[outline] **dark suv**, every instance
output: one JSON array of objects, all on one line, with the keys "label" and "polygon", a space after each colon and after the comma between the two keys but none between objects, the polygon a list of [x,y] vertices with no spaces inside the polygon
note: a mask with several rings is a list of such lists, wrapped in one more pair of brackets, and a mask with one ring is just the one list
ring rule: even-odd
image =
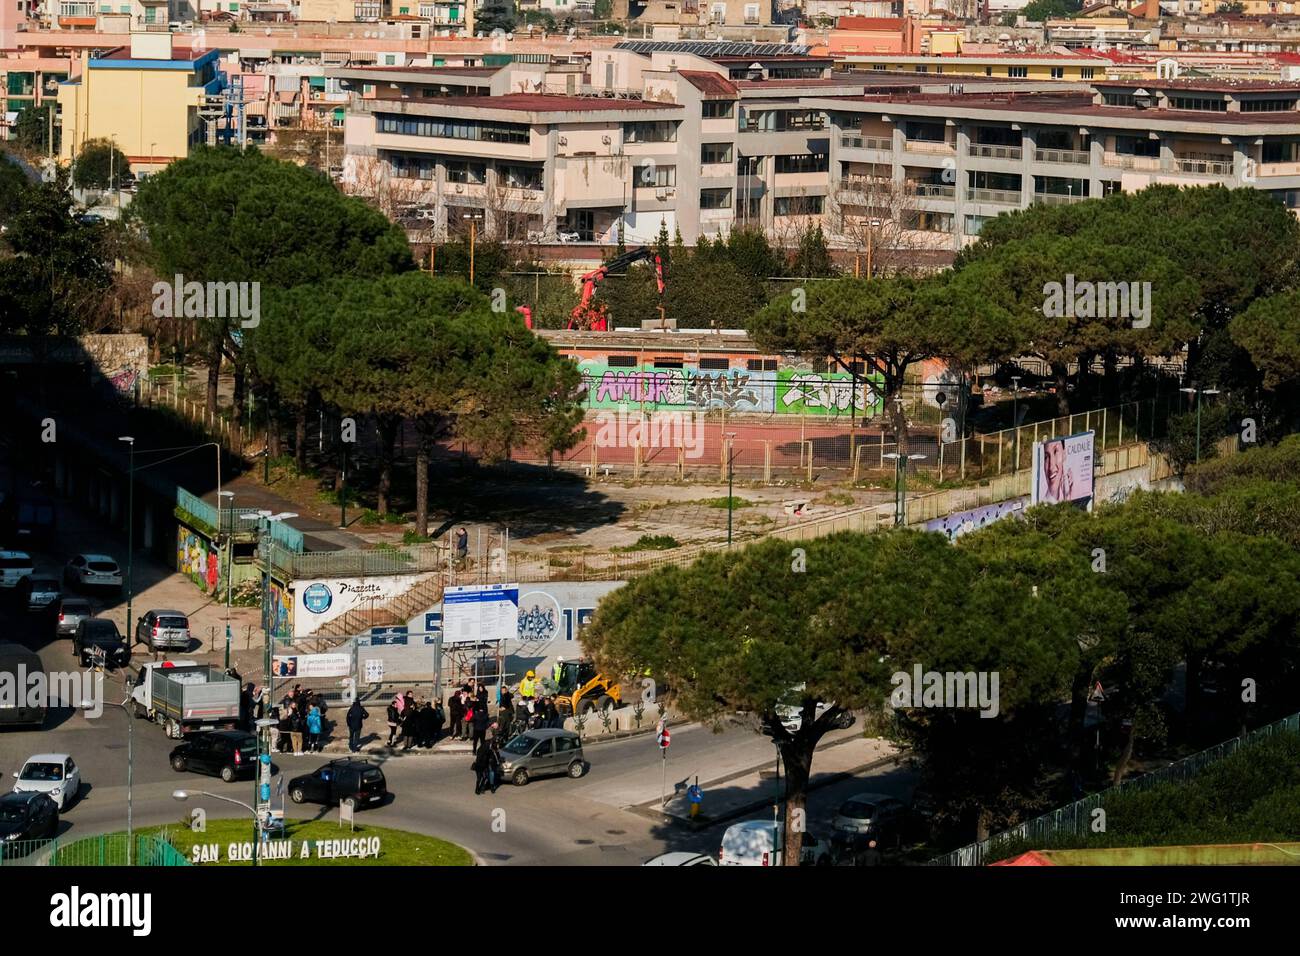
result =
[{"label": "dark suv", "polygon": [[73,640],[73,650],[83,666],[89,665],[96,650],[102,650],[106,667],[126,666],[131,658],[131,649],[112,620],[104,618],[90,618],[79,621]]},{"label": "dark suv", "polygon": [[335,805],[346,799],[352,799],[358,808],[382,804],[387,796],[386,779],[381,769],[370,761],[352,758],[341,758],[321,767],[313,773],[293,778],[288,785],[289,797],[296,803],[310,802]]},{"label": "dark suv", "polygon": [[174,748],[170,755],[170,762],[173,769],[178,772],[190,771],[220,776],[223,781],[232,782],[241,777],[251,777],[256,771],[258,752],[257,737],[253,734],[235,729],[194,734]]}]

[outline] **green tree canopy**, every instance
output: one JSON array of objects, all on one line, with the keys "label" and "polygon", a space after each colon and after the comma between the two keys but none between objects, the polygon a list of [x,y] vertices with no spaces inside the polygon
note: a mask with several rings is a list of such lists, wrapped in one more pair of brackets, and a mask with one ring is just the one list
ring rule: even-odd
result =
[{"label": "green tree canopy", "polygon": [[130,163],[125,154],[110,139],[91,139],[83,144],[74,161],[72,180],[74,185],[81,189],[118,189],[130,172]]}]

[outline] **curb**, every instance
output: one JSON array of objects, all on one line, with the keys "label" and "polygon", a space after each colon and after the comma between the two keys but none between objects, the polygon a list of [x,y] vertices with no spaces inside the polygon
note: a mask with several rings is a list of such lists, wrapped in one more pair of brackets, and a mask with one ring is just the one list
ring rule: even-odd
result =
[{"label": "curb", "polygon": [[[424,748],[414,748],[410,751],[399,750],[395,748],[380,747],[375,752],[363,748],[355,757],[382,757],[389,759],[400,755],[405,757],[420,756],[431,757],[453,755],[472,755],[467,742],[464,749],[441,749],[441,745],[446,739],[432,749]],[[625,731],[582,738],[583,748],[613,741],[654,734],[656,728],[652,726],[634,731]],[[350,756],[345,739],[340,746],[337,750],[327,744],[321,755]],[[681,721],[675,727],[685,727],[695,722]],[[828,747],[837,745],[845,741],[837,740],[825,745]]]}]

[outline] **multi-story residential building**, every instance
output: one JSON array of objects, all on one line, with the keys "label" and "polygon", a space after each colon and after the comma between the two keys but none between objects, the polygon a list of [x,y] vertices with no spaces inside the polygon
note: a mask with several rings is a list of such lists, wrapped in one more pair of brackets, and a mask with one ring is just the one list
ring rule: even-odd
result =
[{"label": "multi-story residential building", "polygon": [[954,77],[989,77],[1001,79],[1054,80],[1081,82],[1104,79],[1112,61],[1099,54],[1054,52],[1020,53],[1001,50],[994,52],[931,55],[844,53],[836,56],[837,70],[877,72],[895,72],[944,75]]},{"label": "multi-story residential building", "polygon": [[57,101],[58,85],[69,77],[72,62],[67,58],[57,57],[39,57],[32,54],[10,54],[0,58],[0,79],[5,91],[5,106],[0,125],[0,138],[9,138],[11,129],[19,114],[26,108],[39,106],[48,101]]},{"label": "multi-story residential building", "polygon": [[173,46],[173,34],[163,32],[131,34],[129,46],[85,59],[78,78],[61,84],[58,91],[59,119],[62,136],[59,158],[69,162],[88,139],[109,138],[129,157],[134,172],[151,171],[187,155],[191,147],[203,139],[204,125],[200,113],[209,98],[223,88],[219,51]]},{"label": "multi-story residential building", "polygon": [[1088,91],[931,93],[812,101],[807,105],[825,110],[831,122],[831,193],[835,200],[827,220],[833,232],[850,235],[863,219],[888,215],[887,201],[900,194],[910,197],[906,212],[913,234],[928,234],[953,249],[974,240],[987,218],[1037,202],[1068,203],[1156,184],[1252,186],[1272,193],[1294,210],[1300,197],[1300,83],[1197,80],[1098,81]]}]

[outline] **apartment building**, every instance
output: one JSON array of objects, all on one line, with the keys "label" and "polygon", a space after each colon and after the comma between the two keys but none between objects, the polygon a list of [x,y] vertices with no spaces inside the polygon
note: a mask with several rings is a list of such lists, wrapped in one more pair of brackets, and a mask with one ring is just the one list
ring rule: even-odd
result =
[{"label": "apartment building", "polygon": [[830,75],[830,60],[770,51],[765,45],[631,41],[613,50],[593,52],[589,75],[579,67],[517,64],[494,71],[346,69],[328,73],[354,91],[345,126],[345,179],[360,187],[372,180],[407,182],[409,204],[438,236],[454,230],[468,217],[485,220],[489,232],[510,223],[514,234],[527,233],[541,239],[570,238],[592,242],[649,242],[664,228],[690,242],[746,224],[792,233],[823,216],[827,197],[829,141],[824,113],[805,104],[809,98],[862,95],[866,85],[858,79]]},{"label": "apartment building", "polygon": [[1077,82],[1105,79],[1112,61],[1103,55],[1091,53],[1039,52],[1017,52],[998,50],[992,52],[943,54],[860,53],[843,52],[835,56],[838,70],[860,72],[894,72],[943,75],[953,77],[985,77],[1003,79],[1050,80]]},{"label": "apartment building", "polygon": [[1199,80],[1102,80],[1087,90],[1009,92],[926,93],[810,101],[809,106],[825,110],[832,128],[830,166],[832,203],[827,224],[834,234],[852,234],[863,220],[898,214],[888,204],[904,196],[903,214],[913,236],[929,236],[955,249],[973,240],[990,217],[1037,202],[1070,203],[1154,184],[1252,186],[1269,192],[1294,210],[1300,197],[1300,83]]},{"label": "apartment building", "polygon": [[0,118],[0,138],[8,139],[19,114],[26,108],[39,106],[48,101],[56,101],[59,84],[68,78],[72,68],[71,59],[60,57],[40,57],[30,53],[19,54],[15,53],[0,57],[0,82],[3,86],[5,97],[4,111]]},{"label": "apartment building", "polygon": [[221,91],[224,81],[219,68],[219,51],[176,46],[170,33],[132,33],[129,46],[115,48],[102,55],[85,58],[79,76],[58,86],[59,123],[61,131],[60,160],[70,161],[87,140],[109,138],[129,157],[134,172],[151,171],[187,155],[192,146],[202,141],[204,127],[200,113],[208,97]]}]

